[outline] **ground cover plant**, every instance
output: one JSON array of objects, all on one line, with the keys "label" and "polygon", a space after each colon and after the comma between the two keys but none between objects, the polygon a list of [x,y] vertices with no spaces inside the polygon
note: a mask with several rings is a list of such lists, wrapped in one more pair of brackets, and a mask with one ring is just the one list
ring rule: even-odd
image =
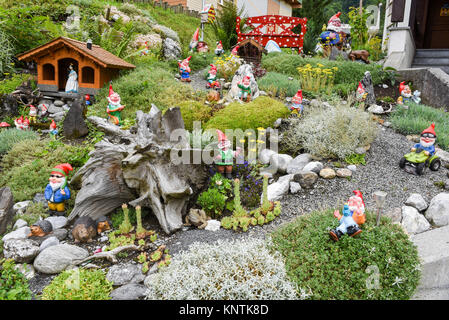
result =
[{"label": "ground cover plant", "polygon": [[400,226],[393,224],[389,218],[382,217],[380,226],[376,227],[376,216],[368,212],[366,224],[362,225],[363,232],[357,236],[352,238],[345,235],[337,243],[330,239],[329,234],[330,229],[338,226],[338,222],[332,214],[332,210],[321,212],[315,212],[300,217],[291,223],[274,232],[272,236],[273,248],[284,256],[288,277],[300,287],[311,289],[311,299],[344,300],[355,300],[376,299],[401,300],[410,298],[418,285],[420,274],[418,253],[416,248]]},{"label": "ground cover plant", "polygon": [[147,299],[154,300],[180,300],[191,299],[195,300],[274,299],[296,299],[296,290],[294,285],[287,280],[284,265],[278,254],[271,255],[261,239],[246,239],[238,241],[220,240],[214,243],[195,243],[191,245],[188,251],[184,251],[177,255],[168,267],[161,269],[158,273],[149,275],[146,281],[150,284]]},{"label": "ground cover plant", "polygon": [[32,140],[37,140],[38,136],[35,132],[31,131],[18,130],[14,128],[15,129],[8,129],[0,131],[0,154],[3,154],[7,152],[17,143],[24,140],[28,140],[28,143],[32,143]]},{"label": "ground cover plant", "polygon": [[28,282],[23,274],[14,268],[16,265],[12,259],[0,259],[0,300],[31,300],[32,294],[29,288]]},{"label": "ground cover plant", "polygon": [[446,151],[449,151],[449,115],[441,109],[434,108],[423,104],[417,104],[410,102],[412,103],[408,103],[409,107],[408,110],[401,106],[396,107],[395,111],[390,115],[390,119],[393,128],[403,134],[419,134],[428,127],[430,123],[435,123],[435,130],[437,137],[436,144]]},{"label": "ground cover plant", "polygon": [[281,98],[286,97],[290,97],[294,96],[301,87],[301,82],[297,79],[292,79],[288,75],[277,72],[269,72],[257,81],[259,89],[271,94],[272,96]]}]

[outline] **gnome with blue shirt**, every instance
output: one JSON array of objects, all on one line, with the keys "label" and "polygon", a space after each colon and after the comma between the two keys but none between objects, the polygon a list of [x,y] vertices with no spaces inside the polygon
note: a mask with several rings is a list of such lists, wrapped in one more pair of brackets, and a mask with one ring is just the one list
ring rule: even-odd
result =
[{"label": "gnome with blue shirt", "polygon": [[421,133],[420,142],[414,145],[411,151],[414,152],[418,150],[419,151],[424,151],[427,156],[433,156],[435,153],[435,147],[434,145],[436,140],[435,125],[433,122],[430,126]]},{"label": "gnome with blue shirt", "polygon": [[348,204],[344,204],[343,215],[342,217],[337,209],[334,213],[334,216],[340,221],[340,225],[335,229],[331,230],[329,233],[332,240],[337,241],[345,234],[347,234],[351,237],[355,236],[361,233],[362,231],[358,225],[353,219],[351,210],[349,208]]},{"label": "gnome with blue shirt", "polygon": [[59,216],[63,216],[65,213],[65,201],[71,198],[71,194],[69,189],[67,186],[67,177],[70,171],[74,170],[71,165],[67,163],[63,163],[58,165],[53,168],[49,178],[49,183],[46,187],[44,194],[45,198],[48,202],[49,209],[51,214]]}]

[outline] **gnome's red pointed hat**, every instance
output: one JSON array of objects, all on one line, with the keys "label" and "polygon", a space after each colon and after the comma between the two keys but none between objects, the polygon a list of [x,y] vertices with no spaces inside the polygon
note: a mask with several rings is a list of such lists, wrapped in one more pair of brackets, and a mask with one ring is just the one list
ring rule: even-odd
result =
[{"label": "gnome's red pointed hat", "polygon": [[409,86],[405,84],[405,81],[401,82],[400,81],[399,88],[399,93],[402,94],[402,91],[406,88],[408,87],[409,89]]},{"label": "gnome's red pointed hat", "polygon": [[113,91],[112,84],[110,84],[109,89],[109,94],[108,98],[107,98],[109,102],[113,104],[117,104],[120,103],[120,98],[119,94]]},{"label": "gnome's red pointed hat", "polygon": [[56,129],[57,126],[55,121],[53,119],[50,125],[50,129],[54,129],[52,130]]},{"label": "gnome's red pointed hat", "polygon": [[238,45],[237,44],[231,52],[231,54],[236,55],[238,54],[238,50],[240,46]]},{"label": "gnome's red pointed hat", "polygon": [[199,39],[199,33],[200,29],[198,28],[197,28],[193,35],[192,40],[193,41],[198,41]]},{"label": "gnome's red pointed hat", "polygon": [[421,135],[422,137],[425,134],[429,134],[434,136],[432,137],[436,137],[436,133],[434,129],[435,129],[435,125],[433,122],[429,127],[422,132]]},{"label": "gnome's red pointed hat", "polygon": [[362,201],[363,205],[365,206],[365,205],[362,194],[360,190],[355,190],[352,192],[356,195],[355,196],[359,197]]},{"label": "gnome's red pointed hat", "polygon": [[364,93],[365,91],[365,90],[362,84],[361,83],[360,81],[357,89],[358,94],[359,93]]},{"label": "gnome's red pointed hat", "polygon": [[340,18],[341,12],[339,12],[330,18],[330,19],[328,23],[328,28],[329,26],[336,27],[341,27],[341,22]]},{"label": "gnome's red pointed hat", "polygon": [[218,148],[222,149],[224,148],[228,148],[230,146],[230,142],[227,138],[225,134],[221,131],[217,129],[216,130],[218,137]]},{"label": "gnome's red pointed hat", "polygon": [[303,99],[302,90],[301,88],[295,95],[292,100],[293,100],[293,102],[297,103],[301,103]]},{"label": "gnome's red pointed hat", "polygon": [[29,119],[27,118],[29,117],[25,117],[25,120],[23,122],[24,125],[28,126],[30,123]]},{"label": "gnome's red pointed hat", "polygon": [[215,70],[213,71],[217,71],[217,67],[215,65],[211,64],[210,63],[210,68],[211,66],[210,71]]}]

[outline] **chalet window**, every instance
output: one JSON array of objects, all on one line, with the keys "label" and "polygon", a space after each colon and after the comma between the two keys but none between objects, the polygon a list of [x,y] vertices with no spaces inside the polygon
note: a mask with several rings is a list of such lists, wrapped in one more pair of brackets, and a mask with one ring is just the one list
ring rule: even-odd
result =
[{"label": "chalet window", "polygon": [[55,67],[51,64],[44,64],[43,67],[42,71],[43,73],[43,80],[55,80]]},{"label": "chalet window", "polygon": [[83,83],[87,83],[94,84],[95,82],[95,73],[93,68],[89,67],[83,67],[82,70],[82,81]]},{"label": "chalet window", "polygon": [[392,6],[392,10],[391,21],[394,22],[403,22],[404,20],[405,2],[407,1],[403,0],[394,0]]}]

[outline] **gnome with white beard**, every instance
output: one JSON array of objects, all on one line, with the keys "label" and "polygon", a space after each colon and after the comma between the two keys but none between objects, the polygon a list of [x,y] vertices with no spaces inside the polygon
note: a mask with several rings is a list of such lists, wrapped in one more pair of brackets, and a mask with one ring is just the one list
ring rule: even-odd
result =
[{"label": "gnome with white beard", "polygon": [[113,91],[112,86],[113,85],[110,85],[109,90],[109,95],[107,99],[109,103],[107,107],[108,119],[108,121],[116,125],[120,125],[122,124],[121,113],[125,106],[121,104],[121,99],[119,94]]},{"label": "gnome with white beard", "polygon": [[430,126],[421,133],[420,142],[414,145],[411,151],[414,152],[417,150],[422,150],[426,153],[425,154],[429,156],[433,156],[435,153],[435,147],[434,145],[436,140],[435,125],[433,122]]},{"label": "gnome with white beard", "polygon": [[74,170],[71,165],[67,163],[63,163],[58,165],[53,168],[49,178],[49,183],[46,187],[44,194],[49,206],[50,213],[59,216],[65,215],[65,201],[70,199],[71,194],[69,189],[67,185],[67,177],[70,171]]}]

